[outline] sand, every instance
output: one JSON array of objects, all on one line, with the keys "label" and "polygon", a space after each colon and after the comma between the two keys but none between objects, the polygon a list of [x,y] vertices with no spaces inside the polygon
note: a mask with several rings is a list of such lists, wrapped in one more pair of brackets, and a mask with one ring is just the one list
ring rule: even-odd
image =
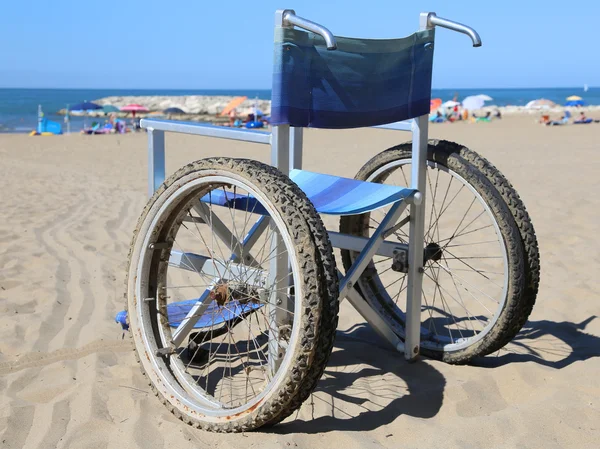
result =
[{"label": "sand", "polygon": [[[126,257],[133,227],[146,200],[146,135],[29,137],[21,135],[0,135],[0,428],[0,448],[193,448],[357,447],[532,448],[596,448],[600,441],[600,305],[598,301],[600,254],[598,231],[600,223],[600,125],[547,128],[534,124],[532,119],[510,118],[487,124],[436,125],[431,128],[432,136],[461,142],[489,158],[514,183],[530,212],[541,244],[542,286],[531,319],[516,340],[498,353],[478,361],[476,366],[453,366],[425,359],[409,365],[366,327],[347,303],[343,303],[334,353],[318,389],[297,414],[269,431],[238,435],[218,435],[196,430],[181,423],[152,395],[139,370],[129,341],[112,318],[122,308]],[[370,129],[346,131],[307,130],[304,168],[351,177],[370,156],[410,137],[405,133]],[[247,156],[267,161],[267,147],[169,134],[167,141],[168,172],[188,161],[212,155]]]}]

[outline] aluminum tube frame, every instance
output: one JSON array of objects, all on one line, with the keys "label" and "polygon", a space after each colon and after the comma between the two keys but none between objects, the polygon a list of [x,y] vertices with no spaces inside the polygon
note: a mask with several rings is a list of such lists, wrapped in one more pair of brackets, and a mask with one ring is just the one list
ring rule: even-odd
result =
[{"label": "aluminum tube frame", "polygon": [[[289,9],[287,10],[278,10],[276,14],[276,26],[281,26],[286,27],[295,26],[310,31],[323,37],[325,41],[328,50],[334,50],[338,47],[334,36],[328,29],[321,25],[298,16],[296,16],[295,11]],[[279,14],[281,16],[281,20],[278,24],[279,18]]]},{"label": "aluminum tube frame", "polygon": [[[346,297],[355,310],[366,320],[375,331],[379,335],[390,343],[397,351],[402,352],[404,351],[404,343],[387,323],[383,317],[364,300],[360,294],[355,288],[347,289]],[[344,276],[338,271],[338,276],[341,280]]]},{"label": "aluminum tube frame", "polygon": [[390,209],[375,231],[342,280],[340,284],[340,292],[339,296],[342,298],[346,296],[348,291],[352,288],[376,252],[379,246],[383,243],[385,231],[394,225],[406,207],[409,202],[409,197],[406,200],[395,203]]},{"label": "aluminum tube frame", "polygon": [[246,262],[245,263],[251,266],[258,266],[258,263],[245,247],[243,243],[239,241],[237,237],[233,235],[229,229],[216,215],[211,213],[211,209],[204,203],[200,201],[193,205],[193,208],[207,224],[210,224],[213,231],[217,236],[232,253],[231,259],[235,258]]},{"label": "aluminum tube frame", "polygon": [[201,273],[207,277],[220,279],[223,281],[234,281],[242,279],[247,283],[256,287],[262,287],[266,281],[266,277],[263,270],[259,268],[248,268],[247,265],[227,262],[192,253],[186,253],[176,250],[172,250],[169,259],[169,266],[178,268],[197,273]]},{"label": "aluminum tube frame", "polygon": [[290,171],[294,169],[301,169],[302,165],[303,149],[303,128],[299,127],[290,127],[290,156],[289,160],[290,166]]},{"label": "aluminum tube frame", "polygon": [[398,122],[388,124],[380,125],[373,126],[372,128],[376,128],[383,129],[403,131],[408,131],[412,132],[413,126],[413,119],[409,120]]},{"label": "aluminum tube frame", "polygon": [[[171,342],[177,347],[191,331],[202,314],[210,304],[212,300],[209,295],[212,290],[213,286],[212,284],[202,295],[173,334]],[[247,254],[257,241],[258,237],[265,229],[270,220],[261,220],[259,219],[246,236],[241,246],[241,254]],[[216,266],[216,261],[210,259],[217,274],[219,271]],[[221,278],[218,274],[213,279],[213,283],[218,282]],[[262,273],[259,273],[260,270],[256,270],[256,277],[262,277]],[[194,262],[191,261],[192,258],[188,256],[187,259],[194,267]],[[230,261],[234,259],[237,255],[231,254]],[[251,258],[252,263],[255,263],[254,258]],[[189,269],[186,267],[180,266],[180,268]],[[177,263],[176,257],[173,262]],[[195,256],[198,258],[202,258],[202,256]],[[171,265],[171,257],[169,262]]]},{"label": "aluminum tube frame", "polygon": [[156,119],[141,119],[140,124],[142,128],[171,132],[198,135],[209,137],[214,137],[255,143],[270,144],[270,132],[230,128],[222,126],[200,124],[196,122],[175,121]]},{"label": "aluminum tube frame", "polygon": [[[212,259],[208,257],[192,253],[186,253],[176,250],[171,250],[169,265],[175,267],[195,272],[201,272],[210,277],[216,277],[228,269],[234,278],[244,275],[255,284],[260,285],[262,270],[258,268],[250,268],[245,264],[239,262],[239,258],[234,255],[231,256],[230,263],[226,266],[225,262],[216,259],[209,263]],[[368,238],[328,231],[329,237],[333,247],[357,252],[361,252],[369,242]],[[408,253],[408,245],[403,243],[383,241],[375,250],[375,255],[392,258],[400,252]],[[263,221],[258,221],[242,244],[245,249],[253,246],[257,239],[264,231],[269,221],[265,216]],[[230,279],[224,276],[225,281]]]},{"label": "aluminum tube frame", "polygon": [[[280,327],[286,324],[290,317],[289,310],[294,306],[287,296],[280,293],[288,291],[292,277],[286,274],[292,272],[289,258],[282,250],[285,246],[282,236],[277,230],[275,220],[268,218],[269,226],[272,231],[271,244],[271,252],[275,254],[269,261],[269,272],[268,287],[273,289],[269,295],[268,306],[269,331],[268,346],[268,356],[269,366],[272,376],[277,372],[282,360]],[[271,142],[271,165],[288,176],[294,162],[294,155],[290,154],[291,149],[296,147],[294,141],[295,133],[289,125],[277,125],[272,127]],[[285,14],[291,10],[277,10],[275,14],[275,29],[282,28],[290,28],[294,26],[285,20]]]},{"label": "aluminum tube frame", "polygon": [[411,203],[410,212],[409,244],[408,259],[406,321],[405,358],[410,361],[418,358],[420,346],[421,310],[424,255],[425,202],[428,137],[428,115],[415,118],[413,131],[411,173],[411,187],[419,192],[421,196],[420,201]]},{"label": "aluminum tube frame", "polygon": [[[258,239],[268,227],[269,223],[268,217],[262,215],[254,224],[247,234],[244,238],[242,244],[244,248],[252,248]],[[240,260],[235,254],[231,258],[233,262]],[[246,261],[251,259],[246,255]]]},{"label": "aluminum tube frame", "polygon": [[160,186],[164,182],[166,170],[165,161],[165,138],[164,131],[152,128],[148,128],[148,198],[152,197],[154,193]]},{"label": "aluminum tube frame", "polygon": [[[362,251],[369,241],[369,238],[340,233],[333,231],[328,231],[328,234],[332,247],[347,250],[358,252]],[[408,253],[408,245],[404,243],[387,241],[384,240],[375,250],[375,255],[386,257],[394,257],[399,252],[404,252]]]},{"label": "aluminum tube frame", "polygon": [[290,169],[290,125],[279,125],[277,126],[273,126],[272,130],[271,149],[271,165],[275,167],[288,176]]},{"label": "aluminum tube frame", "polygon": [[219,279],[218,277],[212,280],[211,285],[207,288],[205,290],[201,296],[189,311],[179,325],[172,334],[171,342],[175,349],[180,346],[194,328],[198,320],[208,308],[212,302],[211,293]]},{"label": "aluminum tube frame", "polygon": [[463,24],[443,18],[439,17],[433,12],[426,13],[421,13],[421,29],[430,29],[436,26],[438,26],[452,30],[466,35],[470,37],[472,41],[473,47],[478,47],[482,46],[482,42],[478,33],[472,28]]},{"label": "aluminum tube frame", "polygon": [[172,132],[228,139],[253,143],[267,144],[271,144],[271,133],[265,132],[235,129],[229,129],[225,127],[208,125],[204,125],[192,122],[183,122],[153,119],[142,119],[140,122],[141,127],[147,129],[148,133],[148,197],[151,197],[164,181],[166,176],[165,151],[165,132]]}]

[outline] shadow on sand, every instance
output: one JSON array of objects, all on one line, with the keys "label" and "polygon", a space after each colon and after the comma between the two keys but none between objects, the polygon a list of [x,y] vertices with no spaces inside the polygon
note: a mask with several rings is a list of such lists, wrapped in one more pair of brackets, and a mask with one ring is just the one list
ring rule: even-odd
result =
[{"label": "shadow on sand", "polygon": [[[292,420],[271,428],[268,432],[283,434],[299,432],[312,434],[337,430],[354,431],[368,431],[390,423],[402,414],[422,418],[434,417],[441,408],[446,379],[431,363],[407,363],[399,353],[387,349],[387,345],[365,324],[359,324],[345,331],[338,331],[335,348],[324,374],[314,394],[306,401],[312,412],[311,420],[297,413]],[[475,360],[471,365],[487,368],[498,367],[508,363],[530,362],[558,369],[564,368],[574,362],[600,356],[600,337],[584,332],[587,325],[598,317],[592,316],[579,323],[546,321],[529,321],[514,340],[504,349],[495,354]],[[315,406],[328,409],[328,415],[315,417]],[[344,411],[335,404],[345,403]]]},{"label": "shadow on sand", "polygon": [[[337,430],[362,431],[371,430],[392,422],[402,414],[423,418],[434,417],[441,407],[446,380],[441,373],[428,363],[407,363],[401,354],[387,349],[387,345],[366,324],[359,324],[346,331],[338,331],[335,348],[322,378],[314,394],[306,401],[306,405],[312,408],[312,418],[305,421],[305,416],[293,415],[294,420],[272,427],[269,432],[284,434],[300,432],[305,433],[316,433]],[[315,417],[315,407],[328,409],[328,415]],[[335,405],[344,402],[344,411]]]},{"label": "shadow on sand", "polygon": [[600,337],[584,332],[588,324],[598,317],[594,315],[579,323],[574,323],[566,321],[560,322],[545,320],[527,322],[516,338],[503,349],[497,353],[475,360],[472,365],[481,367],[492,368],[511,363],[533,362],[542,365],[558,369],[564,368],[577,361],[581,361],[600,356]]}]

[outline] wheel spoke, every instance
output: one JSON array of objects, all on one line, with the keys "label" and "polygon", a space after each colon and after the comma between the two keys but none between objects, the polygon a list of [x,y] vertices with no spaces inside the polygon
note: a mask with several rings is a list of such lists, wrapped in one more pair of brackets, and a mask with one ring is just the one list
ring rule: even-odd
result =
[{"label": "wheel spoke", "polygon": [[[425,268],[425,281],[422,288],[423,307],[422,311],[423,331],[437,338],[424,338],[424,344],[436,351],[450,350],[469,346],[486,334],[497,318],[494,313],[507,298],[506,287],[502,286],[501,276],[506,276],[507,255],[502,236],[502,230],[497,224],[493,208],[486,203],[487,192],[481,193],[471,181],[472,177],[481,175],[469,172],[465,177],[441,164],[441,157],[434,162],[428,161],[426,176],[427,195],[425,203],[426,209],[425,246],[433,243],[439,245],[441,259],[427,261]],[[387,265],[392,260],[375,258],[370,266],[376,269],[365,278],[361,278],[361,291],[368,301],[382,304],[385,310],[389,308],[398,311],[389,314],[386,319],[404,327],[403,302],[398,301],[405,287],[405,278],[399,279]],[[377,176],[366,180],[373,182],[400,185],[402,180],[408,185],[406,168],[410,172],[411,158],[396,161],[387,161],[376,169]],[[360,223],[358,235],[371,236],[382,219],[372,211],[368,218]],[[407,242],[409,237],[403,232],[397,232],[398,241]]]},{"label": "wheel spoke", "polygon": [[[249,200],[240,208],[240,199],[251,195],[259,200],[261,196],[242,189],[237,180],[230,183],[211,183],[198,188],[198,198],[205,196],[208,201],[197,206],[188,192],[185,200],[172,200],[172,206],[162,206],[165,215],[156,221],[155,240],[172,241],[172,250],[177,252],[177,263],[170,257],[165,260],[161,252],[154,251],[154,261],[145,272],[150,272],[151,279],[141,286],[157,285],[156,308],[165,318],[155,319],[154,328],[160,331],[155,338],[163,360],[171,367],[164,372],[187,393],[209,410],[227,410],[249,404],[272,385],[277,371],[270,370],[272,353],[267,350],[271,344],[276,348],[277,358],[285,357],[291,343],[297,352],[297,343],[289,340],[302,338],[303,330],[295,331],[298,321],[295,317],[298,289],[297,280],[310,278],[296,262],[270,276],[271,261],[277,259],[292,260],[288,250],[298,243],[285,219],[270,217],[272,226],[253,226],[252,231],[261,234],[246,234],[251,222],[263,215],[253,214],[254,207]],[[186,337],[170,342],[175,329],[168,323],[182,320],[183,315],[189,324]],[[187,299],[197,297],[212,285],[209,302],[202,310],[190,310],[197,301]],[[284,246],[275,247],[270,244],[275,234]],[[266,210],[281,210],[279,206],[264,204]],[[274,321],[267,310],[278,311]],[[275,293],[284,303],[274,303]],[[143,302],[143,307],[154,307],[151,302]],[[281,201],[272,194],[260,193],[273,196],[273,201]],[[172,309],[171,304],[181,304]]]}]

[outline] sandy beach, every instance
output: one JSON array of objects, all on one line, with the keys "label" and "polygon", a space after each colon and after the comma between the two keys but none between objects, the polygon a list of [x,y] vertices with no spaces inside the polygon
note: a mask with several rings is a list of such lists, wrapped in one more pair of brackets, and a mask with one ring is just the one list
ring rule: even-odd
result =
[{"label": "sandy beach", "polygon": [[[75,134],[49,137],[0,134],[0,420],[0,448],[278,448],[282,447],[363,448],[597,448],[600,440],[600,311],[599,292],[600,240],[597,233],[600,222],[600,125],[545,127],[534,123],[535,117],[511,117],[489,123],[430,126],[430,136],[460,142],[490,159],[517,188],[532,217],[540,243],[542,276],[536,308],[519,336],[503,350],[470,366],[452,366],[424,358],[410,365],[366,326],[347,302],[343,303],[334,352],[317,390],[296,414],[274,428],[248,434],[210,434],[182,424],[155,398],[140,371],[129,339],[114,321],[115,313],[122,309],[127,252],[135,223],[146,201],[146,133],[93,136]],[[407,133],[365,129],[348,131],[306,130],[304,169],[352,177],[371,156],[410,137]],[[248,157],[268,162],[268,147],[180,135],[167,135],[167,169],[169,174],[188,161],[215,155]],[[337,218],[326,218],[327,227],[337,228]]]}]

